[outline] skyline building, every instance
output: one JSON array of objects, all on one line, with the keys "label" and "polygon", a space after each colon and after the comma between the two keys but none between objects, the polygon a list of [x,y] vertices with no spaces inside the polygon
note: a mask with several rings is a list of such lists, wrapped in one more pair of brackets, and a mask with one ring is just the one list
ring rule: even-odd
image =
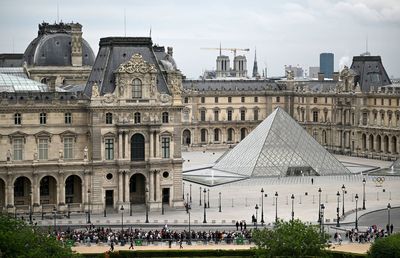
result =
[{"label": "skyline building", "polygon": [[334,66],[334,54],[332,53],[321,53],[320,56],[320,72],[323,73],[325,78],[333,78]]}]

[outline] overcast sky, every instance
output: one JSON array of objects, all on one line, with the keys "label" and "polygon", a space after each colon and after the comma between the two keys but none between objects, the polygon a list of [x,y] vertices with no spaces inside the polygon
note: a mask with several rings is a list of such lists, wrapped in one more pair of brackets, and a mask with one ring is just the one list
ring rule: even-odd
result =
[{"label": "overcast sky", "polygon": [[[219,47],[220,42],[225,48],[250,48],[251,52],[246,52],[249,74],[251,74],[254,58],[254,50],[256,46],[259,70],[267,66],[269,76],[284,75],[284,65],[300,65],[306,69],[310,66],[319,66],[319,52],[332,52],[335,56],[335,70],[339,69],[340,64],[350,64],[353,56],[365,52],[367,35],[371,54],[381,56],[389,76],[400,77],[400,0],[319,0],[281,1],[263,0],[245,1],[241,0],[219,1],[215,0],[177,1],[172,0],[130,1],[115,0],[111,1],[101,0],[92,1],[86,0],[36,0],[0,0],[0,53],[23,53],[30,42],[37,36],[38,24],[44,21],[51,23],[57,21],[57,2],[59,7],[59,19],[65,22],[80,22],[83,26],[83,37],[90,43],[96,55],[100,37],[117,36],[124,36],[124,9],[126,14],[126,36],[148,36],[151,27],[153,43],[174,47],[174,57],[180,70],[189,78],[197,78],[204,70],[215,68],[215,61],[218,51],[214,50],[200,50],[205,47]],[[232,58],[232,53],[226,52]]]}]

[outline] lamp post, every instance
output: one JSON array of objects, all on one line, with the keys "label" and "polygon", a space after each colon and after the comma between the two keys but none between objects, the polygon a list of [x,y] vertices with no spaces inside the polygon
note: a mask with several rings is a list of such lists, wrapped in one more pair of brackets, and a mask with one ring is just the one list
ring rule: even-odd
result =
[{"label": "lamp post", "polygon": [[256,215],[255,226],[257,230],[257,226],[258,222],[257,224],[258,220],[258,210],[259,208],[257,203],[255,207],[256,213]]},{"label": "lamp post", "polygon": [[208,195],[207,204],[208,208],[210,208],[210,204],[209,200],[210,194],[210,189],[208,189],[207,192],[208,192],[207,197]]},{"label": "lamp post", "polygon": [[145,210],[145,223],[149,223],[148,214],[148,203],[149,195],[148,197],[149,193],[149,189],[146,187],[145,191],[146,195]]},{"label": "lamp post", "polygon": [[70,212],[71,214],[70,209],[70,203],[67,204],[67,210],[68,208],[67,213],[67,218],[70,219]]},{"label": "lamp post", "polygon": [[357,217],[358,213],[357,215],[358,209],[358,194],[355,195],[356,208],[356,212],[355,225],[356,230],[358,230],[358,215]]},{"label": "lamp post", "polygon": [[221,198],[221,192],[219,192],[219,212],[223,211],[221,210],[222,206],[221,208],[222,205]]},{"label": "lamp post", "polygon": [[33,223],[32,218],[32,190],[30,190],[29,194],[30,198],[29,207],[29,223],[31,224]]},{"label": "lamp post", "polygon": [[204,197],[204,216],[203,223],[207,223],[206,216],[206,202],[205,204],[206,196],[206,192],[207,192],[205,188],[203,189]]},{"label": "lamp post", "polygon": [[337,221],[336,226],[339,227],[340,227],[340,226],[339,219],[340,221],[339,213],[340,207],[339,209],[339,204],[340,194],[338,190],[337,192]]},{"label": "lamp post", "polygon": [[107,207],[106,200],[106,193],[104,196],[104,217],[106,217],[107,216],[106,211],[106,205]]},{"label": "lamp post", "polygon": [[89,224],[91,223],[90,216],[90,197],[91,191],[89,188],[87,192],[88,194],[88,218],[87,223]]},{"label": "lamp post", "polygon": [[182,197],[184,201],[185,197],[185,192],[184,194],[185,190],[185,182],[183,182],[183,195],[182,196],[184,197]]},{"label": "lamp post", "polygon": [[189,243],[187,244],[191,245],[191,216],[190,218],[191,214],[190,211],[191,207],[189,205],[188,207],[188,215],[189,219],[188,221],[189,237]]},{"label": "lamp post", "polygon": [[276,191],[275,196],[275,209],[276,207],[275,214],[275,223],[279,222],[278,221],[277,210],[278,204],[277,199],[278,201],[278,194]]},{"label": "lamp post", "polygon": [[[190,196],[189,194],[190,198],[190,203],[192,203],[192,184],[189,185],[190,189]],[[188,199],[188,201],[189,201],[189,200]]]},{"label": "lamp post", "polygon": [[366,209],[365,205],[366,197],[365,190],[366,180],[364,177],[362,182],[363,184],[363,205],[362,209],[364,210]]},{"label": "lamp post", "polygon": [[295,197],[293,193],[291,196],[292,204],[292,208],[291,219],[293,222],[294,218],[294,201]]},{"label": "lamp post", "polygon": [[390,219],[390,215],[391,205],[389,202],[387,206],[388,214],[388,222],[387,226],[388,224],[387,230],[388,228],[388,235],[392,234],[391,233],[390,230],[391,232],[390,226],[390,222],[391,224]]},{"label": "lamp post", "polygon": [[344,216],[345,211],[344,207],[345,193],[346,193],[345,190],[346,189],[344,185],[344,183],[341,188],[342,190],[342,196],[343,200],[342,205],[342,216]]},{"label": "lamp post", "polygon": [[161,207],[161,213],[163,216],[165,211],[164,210],[164,194],[162,194]]},{"label": "lamp post", "polygon": [[54,223],[54,231],[56,236],[57,232],[56,234],[57,231],[56,226],[56,216],[57,210],[55,206],[53,209]]},{"label": "lamp post", "polygon": [[319,205],[321,206],[320,208],[321,212],[320,219],[320,230],[323,235],[324,233],[324,213],[325,205],[323,204]]},{"label": "lamp post", "polygon": [[319,203],[318,208],[319,206],[318,217],[318,222],[320,222],[321,218],[321,195],[322,191],[320,187],[318,190],[319,196]]},{"label": "lamp post", "polygon": [[199,190],[200,190],[199,193],[199,206],[202,206],[201,196],[202,188],[200,185]]},{"label": "lamp post", "polygon": [[129,205],[129,215],[132,216],[132,203],[130,200]]},{"label": "lamp post", "polygon": [[261,192],[261,198],[262,196],[261,201],[261,225],[265,224],[264,223],[264,218],[263,207],[263,203],[264,191],[262,187]]},{"label": "lamp post", "polygon": [[121,213],[121,231],[123,234],[123,217],[124,209],[123,204],[120,209]]}]

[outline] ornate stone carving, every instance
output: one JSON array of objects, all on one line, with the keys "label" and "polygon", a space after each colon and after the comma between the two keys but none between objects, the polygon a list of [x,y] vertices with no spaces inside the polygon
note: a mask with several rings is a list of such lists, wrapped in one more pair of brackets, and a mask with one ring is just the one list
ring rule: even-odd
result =
[{"label": "ornate stone carving", "polygon": [[108,93],[104,95],[104,100],[102,101],[106,103],[110,104],[108,103],[113,103],[115,99],[115,96],[112,94]]},{"label": "ornate stone carving", "polygon": [[143,57],[139,54],[137,53],[133,55],[129,61],[120,65],[117,70],[118,73],[143,73],[141,74],[150,73],[158,72],[153,64],[150,64],[143,60]]},{"label": "ornate stone carving", "polygon": [[97,84],[98,83],[94,83],[92,87],[92,97],[99,97],[100,93],[99,95],[99,88]]},{"label": "ornate stone carving", "polygon": [[160,98],[161,102],[165,103],[170,101],[171,100],[171,96],[167,94],[161,94]]}]

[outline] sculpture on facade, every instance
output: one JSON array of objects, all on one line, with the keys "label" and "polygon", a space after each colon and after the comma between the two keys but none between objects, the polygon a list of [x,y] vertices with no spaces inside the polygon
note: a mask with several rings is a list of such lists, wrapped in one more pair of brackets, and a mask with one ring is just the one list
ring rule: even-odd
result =
[{"label": "sculpture on facade", "polygon": [[86,145],[84,148],[84,160],[88,160],[88,148]]},{"label": "sculpture on facade", "polygon": [[12,157],[11,155],[11,151],[9,150],[8,149],[6,156],[7,162],[10,162]]}]

